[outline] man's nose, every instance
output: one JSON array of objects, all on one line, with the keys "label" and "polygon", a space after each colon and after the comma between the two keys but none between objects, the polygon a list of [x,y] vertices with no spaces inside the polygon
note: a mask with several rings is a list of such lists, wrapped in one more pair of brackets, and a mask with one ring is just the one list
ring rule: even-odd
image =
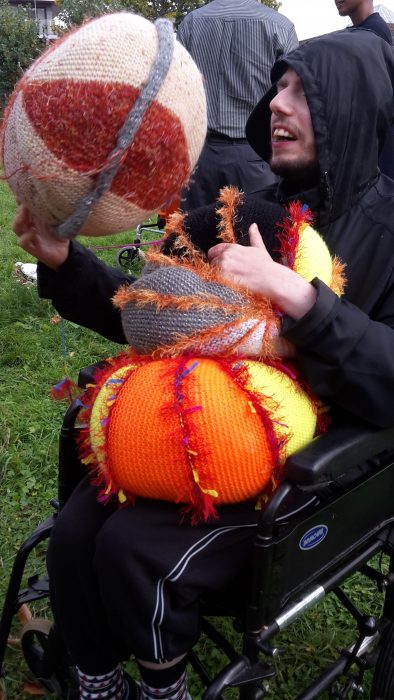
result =
[{"label": "man's nose", "polygon": [[272,113],[275,114],[281,113],[284,114],[290,114],[292,110],[291,105],[285,90],[281,90],[271,101],[269,106]]}]

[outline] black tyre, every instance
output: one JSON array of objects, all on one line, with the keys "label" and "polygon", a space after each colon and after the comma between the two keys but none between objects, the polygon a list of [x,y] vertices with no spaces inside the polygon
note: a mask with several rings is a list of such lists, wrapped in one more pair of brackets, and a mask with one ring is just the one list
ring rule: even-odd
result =
[{"label": "black tyre", "polygon": [[20,638],[22,651],[27,665],[34,676],[44,688],[57,697],[66,700],[72,700],[79,697],[76,673],[70,665],[63,647],[54,630],[52,621],[45,619],[36,618],[25,624],[22,629]]},{"label": "black tyre", "polygon": [[393,700],[394,696],[394,623],[391,623],[385,632],[381,643],[381,647],[374,673],[371,694],[371,700]]},{"label": "black tyre", "polygon": [[120,268],[127,270],[131,267],[134,262],[138,261],[140,254],[139,248],[136,246],[127,246],[120,249],[117,255],[117,262]]}]

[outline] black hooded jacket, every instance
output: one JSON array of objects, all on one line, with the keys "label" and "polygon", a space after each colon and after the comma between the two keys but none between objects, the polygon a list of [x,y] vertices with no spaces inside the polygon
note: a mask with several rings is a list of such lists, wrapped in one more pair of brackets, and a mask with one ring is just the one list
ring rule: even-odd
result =
[{"label": "black hooded jacket", "polygon": [[[306,379],[320,397],[378,425],[394,425],[394,182],[379,173],[376,165],[393,117],[394,56],[392,48],[371,31],[354,28],[309,41],[274,66],[273,83],[291,66],[302,80],[313,123],[321,175],[319,186],[313,191],[298,193],[293,197],[307,203],[315,214],[315,226],[323,236],[330,250],[346,264],[347,287],[341,300],[319,283],[319,300],[309,313],[297,323],[285,318],[282,333],[298,347],[298,360]],[[275,93],[273,89],[257,106],[247,125],[247,135],[253,147],[265,158],[269,158],[270,130],[269,103]],[[283,203],[289,200],[282,181],[277,191],[266,192],[267,196]]]},{"label": "black hooded jacket", "polygon": [[[274,83],[289,66],[293,68],[301,78],[311,113],[321,173],[320,183],[314,190],[287,195],[285,181],[259,194],[262,199],[283,204],[290,199],[299,199],[310,206],[315,215],[315,226],[324,237],[332,253],[340,257],[346,265],[347,287],[341,300],[319,280],[313,281],[319,294],[315,306],[298,322],[285,317],[282,334],[297,346],[298,360],[306,380],[321,398],[377,426],[394,426],[394,182],[378,173],[378,157],[393,117],[394,54],[391,48],[373,33],[363,29],[351,29],[310,40],[276,64],[273,70]],[[39,265],[40,296],[52,298],[58,310],[64,317],[91,328],[114,340],[124,343],[119,314],[111,305],[110,298],[117,287],[127,279],[122,273],[104,265],[78,244],[73,243],[68,259],[56,274]],[[270,132],[269,102],[275,92],[270,92],[256,107],[247,125],[247,136],[254,149],[266,160],[269,154]],[[189,214],[188,226],[193,238],[205,248],[215,242],[215,211],[213,207]],[[271,254],[275,247],[262,231]]]}]

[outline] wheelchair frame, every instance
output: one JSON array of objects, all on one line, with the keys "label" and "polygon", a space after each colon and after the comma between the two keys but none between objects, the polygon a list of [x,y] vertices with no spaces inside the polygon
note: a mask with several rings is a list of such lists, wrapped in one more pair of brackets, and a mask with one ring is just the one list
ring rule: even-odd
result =
[{"label": "wheelchair frame", "polygon": [[[241,700],[259,700],[267,695],[265,681],[276,675],[271,659],[282,652],[273,644],[275,636],[332,591],[357,623],[357,637],[351,647],[339,651],[337,658],[295,700],[314,700],[327,690],[333,698],[356,698],[361,695],[363,675],[366,669],[376,666],[371,697],[377,700],[392,700],[394,696],[394,486],[394,462],[389,453],[394,448],[394,428],[380,430],[355,424],[334,427],[287,460],[284,479],[263,510],[254,541],[251,566],[252,576],[246,602],[202,600],[201,630],[228,656],[229,662],[213,679],[194,649],[188,659],[205,686],[204,700],[218,700],[226,688],[238,688]],[[48,579],[33,575],[25,588],[21,588],[28,557],[38,544],[48,539],[58,510],[65,502],[80,478],[81,468],[75,449],[75,423],[82,403],[77,398],[66,412],[60,433],[58,501],[51,501],[55,512],[43,522],[21,546],[14,561],[0,622],[0,666],[2,670],[7,641],[13,618],[22,605],[48,596]],[[22,636],[22,650],[29,667],[43,686],[60,698],[77,698],[76,681],[62,641],[53,624],[36,629],[33,623]],[[382,615],[378,618],[361,614],[340,586],[355,571],[361,572],[385,593]],[[243,638],[243,649],[239,654],[207,618],[213,616],[234,616]],[[370,566],[369,560],[379,552],[389,555],[389,571],[387,575]],[[343,486],[335,485],[348,470],[354,470],[354,477]],[[372,466],[363,474],[356,469],[367,460],[372,460]],[[82,371],[80,382],[82,387],[86,381]]]},{"label": "wheelchair frame", "polygon": [[[173,205],[166,210],[159,212],[156,223],[145,223],[137,225],[135,231],[135,235],[133,243],[121,247],[117,254],[117,263],[120,268],[129,272],[133,264],[136,260],[144,258],[144,254],[141,248],[142,244],[142,235],[146,232],[158,234],[160,232],[164,232],[168,215],[177,210],[178,200]],[[152,244],[149,241],[145,244]]]}]

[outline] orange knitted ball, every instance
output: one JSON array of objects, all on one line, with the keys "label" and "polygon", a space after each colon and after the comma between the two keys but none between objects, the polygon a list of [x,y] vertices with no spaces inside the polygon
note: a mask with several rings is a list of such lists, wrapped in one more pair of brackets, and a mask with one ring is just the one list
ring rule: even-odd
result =
[{"label": "orange knitted ball", "polygon": [[[72,214],[83,197],[92,191],[99,173],[106,172],[113,161],[111,154],[117,147],[117,136],[128,114],[149,81],[150,71],[158,53],[159,40],[155,25],[142,17],[129,13],[119,13],[92,20],[59,40],[36,60],[16,86],[5,115],[2,138],[2,158],[5,175],[16,197],[47,223],[54,226],[62,223]],[[206,131],[206,104],[202,76],[187,51],[177,42],[169,28],[173,54],[169,68],[156,95],[147,108],[131,143],[124,152],[121,165],[109,189],[94,206],[80,232],[87,235],[103,235],[132,228],[172,200],[188,180],[202,148]]]},{"label": "orange knitted ball", "polygon": [[131,499],[135,495],[184,503],[200,518],[213,513],[215,504],[237,502],[256,497],[269,485],[279,466],[290,452],[306,444],[313,436],[316,426],[316,411],[312,401],[293,378],[281,369],[253,361],[239,362],[201,358],[180,358],[151,361],[130,361],[115,371],[110,371],[95,391],[89,422],[89,433],[85,443],[85,461],[94,463],[94,470],[107,493],[117,492],[121,500]]}]

